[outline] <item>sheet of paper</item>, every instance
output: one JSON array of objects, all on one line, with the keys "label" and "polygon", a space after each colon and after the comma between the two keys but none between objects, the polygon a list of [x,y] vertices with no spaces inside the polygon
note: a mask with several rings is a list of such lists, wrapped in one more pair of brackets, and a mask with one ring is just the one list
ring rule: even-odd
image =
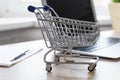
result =
[{"label": "sheet of paper", "polygon": [[[24,59],[29,57],[41,51],[42,51],[42,46],[41,48],[40,44],[41,46],[40,41],[31,41],[27,42],[24,42],[12,44],[2,45],[0,45],[0,66],[11,66],[11,65],[19,62]],[[10,61],[19,55],[26,51],[26,50],[30,50],[26,53],[27,54],[14,61]]]}]

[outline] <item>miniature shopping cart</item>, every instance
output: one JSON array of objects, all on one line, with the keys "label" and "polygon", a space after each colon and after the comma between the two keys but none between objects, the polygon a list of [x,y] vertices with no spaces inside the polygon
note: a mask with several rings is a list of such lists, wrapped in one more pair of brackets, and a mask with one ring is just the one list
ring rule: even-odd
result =
[{"label": "miniature shopping cart", "polygon": [[[72,49],[75,47],[88,47],[93,46],[96,42],[99,35],[99,28],[95,22],[83,21],[60,17],[59,18],[58,14],[54,11],[55,10],[47,5],[46,5],[42,7],[38,7],[30,6],[29,5],[28,10],[31,12],[35,13],[41,31],[45,42],[47,47],[51,49],[44,55],[44,60],[46,64],[46,69],[49,73],[52,69],[51,63],[52,64],[89,64],[88,69],[89,71],[93,71],[94,70],[99,59],[98,57],[87,56],[79,54],[72,53]],[[54,60],[52,61],[47,60],[47,58],[48,54],[52,52],[53,50],[54,56]],[[78,61],[78,59],[76,62],[76,58],[81,59],[79,58],[87,59],[91,59],[87,61],[81,61],[83,60]],[[47,34],[47,38],[46,36]],[[58,52],[59,50],[59,54]]]}]

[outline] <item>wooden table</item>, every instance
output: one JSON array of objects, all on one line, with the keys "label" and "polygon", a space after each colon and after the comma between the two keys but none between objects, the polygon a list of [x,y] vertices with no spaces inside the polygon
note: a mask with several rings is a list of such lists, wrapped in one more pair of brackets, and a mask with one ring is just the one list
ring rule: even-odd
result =
[{"label": "wooden table", "polygon": [[[46,51],[48,51],[48,50],[45,45],[43,40],[41,40],[37,41],[38,44],[36,45],[39,45],[43,47],[43,51],[30,57],[19,63],[8,68],[2,67],[0,67],[0,80],[120,80],[120,60],[103,59],[100,59],[95,70],[96,71],[90,72],[87,69],[87,67],[89,65],[84,65],[68,64],[52,65],[53,70],[49,73],[45,70],[46,66],[46,65],[43,60],[43,57]],[[31,43],[36,43],[36,41],[31,41]],[[111,32],[108,34],[113,34],[113,32]],[[23,41],[22,45],[24,43]],[[34,45],[33,47],[35,47]]]}]

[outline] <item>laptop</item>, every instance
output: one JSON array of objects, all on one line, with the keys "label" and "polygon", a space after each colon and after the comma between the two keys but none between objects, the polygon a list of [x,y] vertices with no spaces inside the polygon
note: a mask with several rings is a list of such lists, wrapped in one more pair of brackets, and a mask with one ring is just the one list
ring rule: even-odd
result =
[{"label": "laptop", "polygon": [[73,19],[82,20],[96,22],[96,16],[94,7],[93,0],[42,0],[42,4],[45,5],[47,4],[48,5],[52,7],[57,13],[60,17],[70,18]]},{"label": "laptop", "polygon": [[[80,20],[89,21],[97,23],[98,22],[96,18],[95,10],[93,0],[44,0],[44,1],[42,0],[43,5],[46,4],[50,6],[57,12],[60,17],[62,17],[74,19]],[[103,35],[102,37],[101,34],[98,40],[95,45],[90,47],[84,48],[73,48],[72,52],[75,53],[79,53],[83,55],[98,56],[98,57],[107,58],[116,59],[120,58],[120,53],[119,55],[120,49],[119,50],[120,45],[120,41],[119,38],[115,37],[108,37]]]},{"label": "laptop", "polygon": [[[77,47],[73,48],[72,53],[78,53],[82,55],[95,56],[97,56],[103,58],[115,59],[119,59],[120,57],[120,38],[118,37],[114,37],[116,36],[109,34],[114,32],[110,31],[105,31],[102,33],[101,31],[102,36],[101,34],[100,36],[95,44],[95,45],[89,47],[85,47],[83,48]],[[104,36],[104,32],[106,35],[108,33],[109,36]]]}]

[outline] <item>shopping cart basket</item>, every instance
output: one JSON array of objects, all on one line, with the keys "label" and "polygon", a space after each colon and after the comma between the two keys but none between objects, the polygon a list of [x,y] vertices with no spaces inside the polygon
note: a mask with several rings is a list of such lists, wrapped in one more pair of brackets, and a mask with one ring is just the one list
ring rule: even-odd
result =
[{"label": "shopping cart basket", "polygon": [[[75,47],[88,47],[93,46],[96,42],[99,35],[99,28],[95,22],[83,21],[60,17],[59,18],[58,14],[54,11],[55,10],[47,5],[46,5],[42,7],[35,7],[30,5],[28,8],[29,11],[35,13],[41,31],[45,42],[47,47],[50,48],[51,48],[51,50],[47,52],[44,56],[44,61],[46,64],[46,69],[49,73],[52,69],[51,64],[85,64],[89,64],[88,69],[89,71],[93,71],[94,70],[99,59],[98,57],[87,56],[83,56],[79,54],[72,53],[71,49],[72,50]],[[49,61],[46,59],[48,54],[52,52],[50,51],[54,51],[54,55],[55,57],[53,61]],[[87,61],[81,61],[83,60],[77,61],[76,62],[74,58],[76,58],[91,59]],[[63,53],[58,54],[57,52],[59,51]],[[61,57],[62,59],[62,60],[60,59]],[[46,36],[47,34],[47,38]]]}]

